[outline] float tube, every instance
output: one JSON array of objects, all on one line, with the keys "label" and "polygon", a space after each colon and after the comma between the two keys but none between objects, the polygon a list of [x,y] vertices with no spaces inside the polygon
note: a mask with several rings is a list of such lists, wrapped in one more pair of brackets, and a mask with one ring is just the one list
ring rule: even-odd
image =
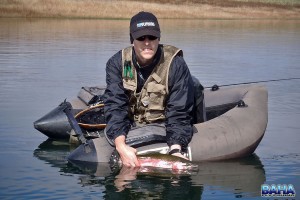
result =
[{"label": "float tube", "polygon": [[[203,161],[222,160],[245,157],[253,153],[262,139],[266,129],[268,118],[268,95],[266,87],[261,85],[253,84],[251,85],[244,85],[209,89],[205,89],[204,92],[206,115],[207,120],[205,122],[194,124],[194,135],[192,140],[189,145],[188,152],[190,160],[195,161]],[[169,149],[164,140],[165,128],[163,124],[151,124],[143,127],[133,128],[129,133],[127,139],[127,143],[137,148],[138,152],[153,151],[164,153]],[[68,157],[69,160],[73,160],[91,162],[108,162],[114,149],[113,143],[108,141],[103,131],[98,131],[97,136],[89,138],[82,144],[75,149]],[[51,138],[69,138],[72,128],[66,115],[63,111],[66,107],[62,104],[34,123],[35,128]],[[87,109],[96,102],[100,102],[104,89],[97,87],[85,87],[80,90],[78,97],[70,102],[71,107],[70,112],[76,117],[77,114]],[[86,130],[81,123],[81,129],[85,132]]]}]

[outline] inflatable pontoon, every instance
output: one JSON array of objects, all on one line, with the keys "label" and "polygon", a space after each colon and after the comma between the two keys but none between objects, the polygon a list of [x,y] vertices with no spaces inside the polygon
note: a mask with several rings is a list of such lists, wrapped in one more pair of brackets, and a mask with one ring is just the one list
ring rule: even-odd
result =
[{"label": "inflatable pontoon", "polygon": [[[262,139],[266,129],[268,118],[268,94],[265,86],[253,84],[254,85],[243,85],[210,89],[204,89],[205,109],[205,113],[206,121],[194,124],[194,136],[188,148],[188,155],[191,161],[202,161],[223,160],[248,156],[253,153]],[[104,92],[104,88],[98,87],[83,87],[76,98],[71,101],[68,105],[64,102],[59,106],[34,123],[35,128],[50,138],[57,139],[69,139],[74,131],[74,125],[79,125],[85,137],[80,137],[84,144],[79,145],[68,157],[69,160],[77,161],[96,162],[108,162],[114,149],[113,144],[106,139],[104,131],[105,124],[94,123],[90,122],[99,120],[84,115],[85,111],[95,110],[101,114],[101,98]],[[162,153],[167,153],[168,147],[164,140],[165,128],[163,124],[150,124],[143,127],[133,128],[129,133],[127,139],[127,143],[137,148],[139,153],[154,151]],[[67,109],[70,117],[71,114],[77,121],[72,123],[66,113]],[[100,114],[96,116],[100,118],[104,116]]]}]

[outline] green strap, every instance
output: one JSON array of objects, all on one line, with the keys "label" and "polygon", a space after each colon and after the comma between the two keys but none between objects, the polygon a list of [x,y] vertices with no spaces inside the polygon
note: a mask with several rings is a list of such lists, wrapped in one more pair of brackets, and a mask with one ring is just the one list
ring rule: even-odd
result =
[{"label": "green strap", "polygon": [[131,67],[132,66],[128,66],[130,67],[129,76],[131,80],[133,77],[133,73]]},{"label": "green strap", "polygon": [[127,66],[124,66],[124,70],[123,75],[126,79],[127,76]]},{"label": "green strap", "polygon": [[125,78],[128,78],[132,79],[133,78],[133,74],[131,66],[130,61],[125,61],[124,66],[124,73],[123,74]]}]

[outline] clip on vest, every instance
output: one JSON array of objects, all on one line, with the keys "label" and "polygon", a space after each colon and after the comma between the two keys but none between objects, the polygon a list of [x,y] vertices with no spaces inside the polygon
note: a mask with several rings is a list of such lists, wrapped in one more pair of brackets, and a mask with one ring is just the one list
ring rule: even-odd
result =
[{"label": "clip on vest", "polygon": [[129,61],[125,61],[124,64],[124,77],[127,78],[128,78],[132,79],[133,77],[133,73],[131,67],[131,62]]}]

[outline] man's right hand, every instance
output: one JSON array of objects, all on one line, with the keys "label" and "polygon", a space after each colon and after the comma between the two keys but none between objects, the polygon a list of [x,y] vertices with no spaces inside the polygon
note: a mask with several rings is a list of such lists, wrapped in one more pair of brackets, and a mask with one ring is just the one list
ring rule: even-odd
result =
[{"label": "man's right hand", "polygon": [[116,150],[118,151],[118,152],[122,161],[122,164],[127,167],[140,167],[140,165],[137,159],[136,154],[137,150],[129,146],[125,143],[125,136],[123,135],[119,136],[115,139]]}]

